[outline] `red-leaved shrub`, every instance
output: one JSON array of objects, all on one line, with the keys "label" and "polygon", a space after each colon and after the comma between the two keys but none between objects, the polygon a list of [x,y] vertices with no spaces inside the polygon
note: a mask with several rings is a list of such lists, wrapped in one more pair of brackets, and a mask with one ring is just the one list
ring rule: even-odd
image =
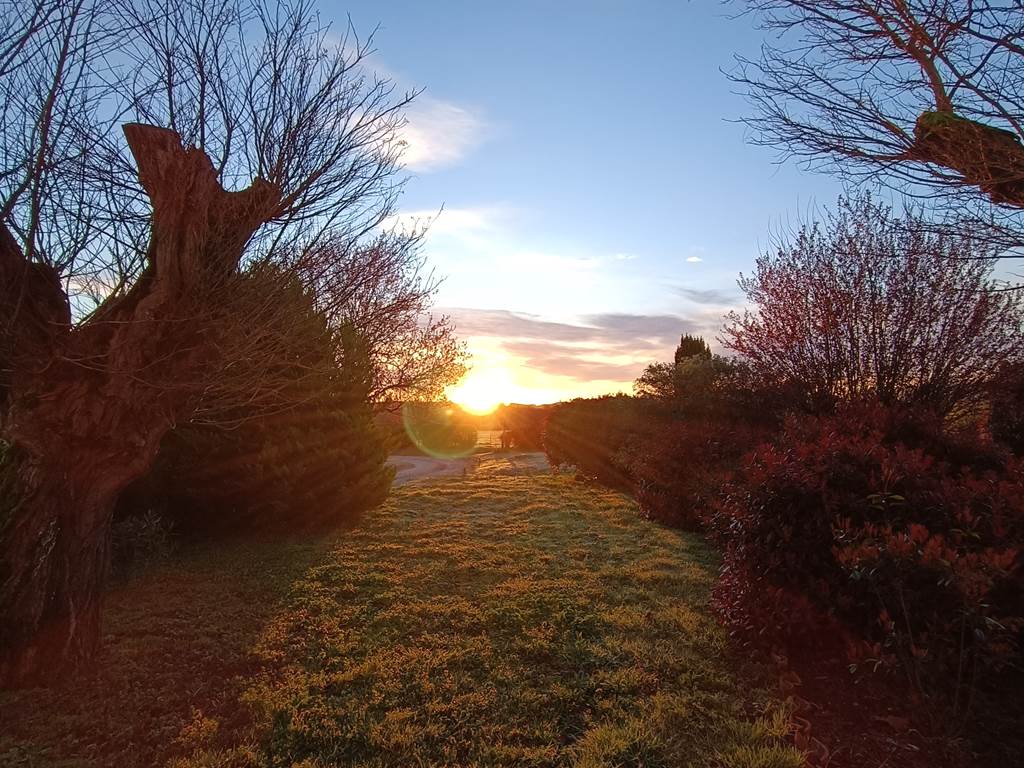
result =
[{"label": "red-leaved shrub", "polygon": [[881,408],[858,408],[835,416],[792,421],[776,441],[753,452],[716,507],[711,526],[724,548],[723,574],[715,601],[723,619],[741,638],[798,649],[837,653],[843,646],[855,661],[901,668],[918,691],[958,693],[1020,652],[1024,475],[1021,463],[973,437],[948,434],[935,422]]}]

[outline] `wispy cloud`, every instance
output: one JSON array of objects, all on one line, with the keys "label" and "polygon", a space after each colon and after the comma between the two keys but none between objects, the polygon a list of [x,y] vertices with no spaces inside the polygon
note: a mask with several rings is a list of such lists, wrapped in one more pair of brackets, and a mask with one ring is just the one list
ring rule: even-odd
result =
[{"label": "wispy cloud", "polygon": [[417,172],[429,172],[454,165],[478,147],[485,137],[487,125],[482,117],[467,107],[421,94],[412,103],[406,112],[407,122],[401,130],[399,138],[405,145],[402,157],[403,166]]},{"label": "wispy cloud", "polygon": [[505,350],[522,361],[522,365],[548,375],[563,376],[579,380],[598,380],[620,382],[630,382],[636,378],[645,363],[631,360],[624,362],[602,357],[595,353],[549,342],[531,341],[512,341],[502,345]]},{"label": "wispy cloud", "polygon": [[529,239],[531,215],[530,211],[498,203],[437,210],[405,211],[387,220],[383,226],[428,228],[423,251],[445,279],[439,299],[448,306],[518,307],[533,312],[553,311],[564,316],[577,313],[581,305],[602,305],[608,298],[621,294],[626,280],[621,276],[616,277],[602,268],[612,263],[609,254],[597,254],[581,249],[560,250]]},{"label": "wispy cloud", "polygon": [[686,258],[686,262],[691,263],[699,263],[703,261],[702,257],[696,256],[690,256]]},{"label": "wispy cloud", "polygon": [[508,339],[538,339],[547,342],[589,344],[599,348],[629,349],[638,344],[649,345],[674,344],[682,333],[695,332],[698,323],[676,315],[599,314],[582,316],[579,324],[549,320],[533,314],[513,312],[503,309],[452,308],[446,311],[455,319],[461,332],[472,335],[490,336]]},{"label": "wispy cloud", "polygon": [[[423,93],[420,83],[391,68],[376,51],[372,51],[362,59],[362,67],[372,77],[392,83],[407,93],[418,93],[404,111],[405,121],[396,138],[404,145],[401,160],[404,167],[415,172],[426,173],[455,165],[480,145],[486,137],[488,124],[480,112],[471,107]],[[328,33],[328,42],[340,46],[345,42],[350,48],[355,42],[339,32]]]},{"label": "wispy cloud", "polygon": [[583,320],[587,325],[622,339],[628,343],[640,340],[672,341],[678,337],[680,333],[685,333],[693,330],[691,321],[678,315],[662,314],[652,315],[617,313],[603,313],[583,316]]},{"label": "wispy cloud", "polygon": [[465,238],[493,231],[498,225],[499,221],[507,216],[507,211],[497,206],[485,206],[481,207],[449,208],[431,210],[424,209],[397,213],[387,218],[382,225],[386,230],[394,227],[410,230],[427,227],[431,236],[449,236],[459,238]]},{"label": "wispy cloud", "polygon": [[[721,325],[722,311],[709,301],[707,307],[686,303],[684,313],[673,314],[673,284],[664,284],[665,299],[656,301],[649,290],[637,298],[652,309],[646,313],[627,310],[642,278],[641,269],[634,275],[633,254],[609,249],[559,249],[529,240],[532,212],[496,203],[484,206],[407,211],[387,222],[399,226],[429,226],[425,250],[447,279],[441,289],[439,311],[452,316],[458,336],[467,342],[476,366],[504,370],[527,397],[556,398],[628,390],[647,364],[670,359],[682,333],[702,335],[712,343]],[[609,308],[604,312],[594,312],[593,308]]]},{"label": "wispy cloud", "polygon": [[697,289],[680,287],[675,290],[686,299],[696,304],[718,306],[733,306],[741,303],[739,298],[732,290],[712,288],[713,289]]}]

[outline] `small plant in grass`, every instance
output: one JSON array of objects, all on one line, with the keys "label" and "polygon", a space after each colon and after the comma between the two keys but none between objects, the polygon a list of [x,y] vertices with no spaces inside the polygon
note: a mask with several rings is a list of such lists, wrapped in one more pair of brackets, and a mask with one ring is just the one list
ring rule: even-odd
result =
[{"label": "small plant in grass", "polygon": [[166,560],[173,550],[174,542],[172,524],[154,510],[148,510],[140,514],[127,517],[118,521],[112,526],[111,539],[111,564],[114,577],[127,578],[148,566]]}]

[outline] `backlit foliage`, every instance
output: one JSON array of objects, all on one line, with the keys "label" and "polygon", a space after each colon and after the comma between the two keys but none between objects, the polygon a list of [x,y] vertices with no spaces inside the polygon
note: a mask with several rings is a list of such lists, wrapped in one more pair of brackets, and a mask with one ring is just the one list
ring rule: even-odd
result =
[{"label": "backlit foliage", "polygon": [[966,233],[936,232],[928,220],[910,211],[901,216],[866,195],[841,200],[837,210],[821,222],[804,227],[772,253],[758,257],[754,273],[738,281],[753,310],[731,313],[722,334],[724,346],[740,354],[764,383],[795,387],[802,397],[793,404],[821,412],[840,402],[877,400],[885,404],[914,404],[947,415],[979,404],[1000,364],[1020,360],[1023,349],[1024,296],[1018,291],[1000,291],[991,276],[998,253]]}]

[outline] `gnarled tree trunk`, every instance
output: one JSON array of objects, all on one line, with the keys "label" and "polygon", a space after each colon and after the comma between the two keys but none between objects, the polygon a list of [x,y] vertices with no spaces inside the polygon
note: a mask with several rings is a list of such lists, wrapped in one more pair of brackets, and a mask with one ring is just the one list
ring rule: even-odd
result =
[{"label": "gnarled tree trunk", "polygon": [[200,150],[183,148],[176,133],[152,126],[126,125],[125,133],[153,208],[152,230],[145,269],[130,291],[105,303],[84,324],[72,325],[66,297],[54,272],[27,260],[6,228],[0,225],[0,435],[10,446],[11,498],[0,500],[0,685],[17,684],[62,671],[91,657],[99,644],[101,593],[108,565],[109,531],[113,507],[121,490],[145,472],[154,459],[162,436],[175,422],[189,418],[201,380],[213,374],[215,329],[210,327],[251,234],[274,214],[281,196],[275,187],[258,179],[246,191],[226,192],[220,185],[210,160]]}]

